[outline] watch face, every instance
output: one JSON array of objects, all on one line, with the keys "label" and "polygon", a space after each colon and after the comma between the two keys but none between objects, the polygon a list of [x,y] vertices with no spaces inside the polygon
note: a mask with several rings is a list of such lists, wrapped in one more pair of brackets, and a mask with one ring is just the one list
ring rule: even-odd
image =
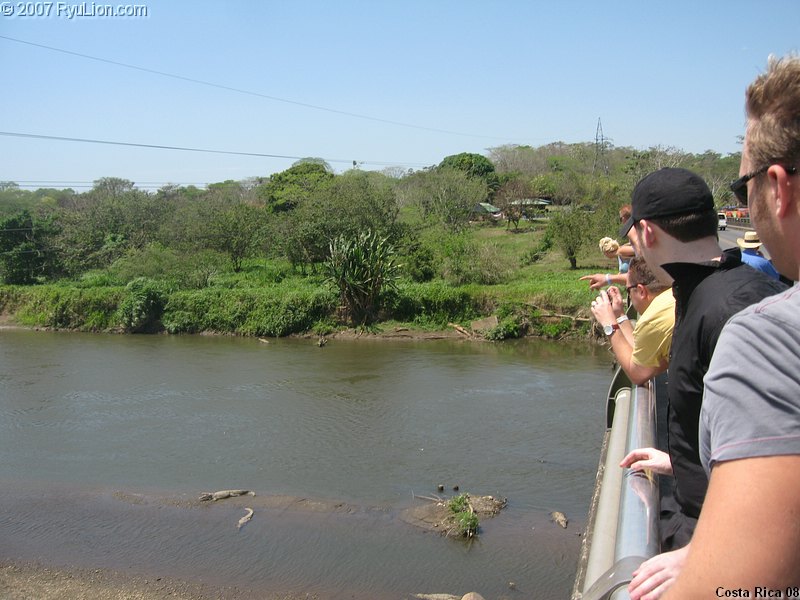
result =
[{"label": "watch face", "polygon": [[613,326],[611,325],[604,325],[603,328],[604,332],[607,336],[612,334],[614,330]]}]

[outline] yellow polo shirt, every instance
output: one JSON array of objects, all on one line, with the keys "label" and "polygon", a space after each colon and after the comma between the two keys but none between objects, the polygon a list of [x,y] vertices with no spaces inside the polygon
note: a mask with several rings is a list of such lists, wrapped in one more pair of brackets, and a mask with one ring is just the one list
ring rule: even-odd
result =
[{"label": "yellow polo shirt", "polygon": [[675,301],[671,287],[658,294],[637,321],[633,331],[634,344],[632,356],[632,362],[642,367],[657,367],[668,362],[675,316]]}]

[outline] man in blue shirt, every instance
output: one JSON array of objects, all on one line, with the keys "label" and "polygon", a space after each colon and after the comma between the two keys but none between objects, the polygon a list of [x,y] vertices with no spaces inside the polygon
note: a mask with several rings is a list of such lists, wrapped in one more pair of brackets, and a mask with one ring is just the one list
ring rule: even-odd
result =
[{"label": "man in blue shirt", "polygon": [[780,279],[780,275],[769,260],[764,257],[759,251],[761,246],[761,242],[756,231],[746,231],[743,237],[737,238],[737,243],[741,251],[741,258],[742,262],[752,267],[765,273],[775,279]]}]

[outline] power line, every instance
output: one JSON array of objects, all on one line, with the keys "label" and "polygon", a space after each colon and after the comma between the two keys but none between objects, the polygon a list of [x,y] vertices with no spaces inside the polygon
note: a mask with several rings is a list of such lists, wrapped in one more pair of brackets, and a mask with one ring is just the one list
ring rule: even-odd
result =
[{"label": "power line", "polygon": [[148,68],[94,56],[15,38],[0,34],[0,38],[10,41],[99,62],[179,80],[242,94],[312,109],[370,121],[426,131],[458,136],[498,140],[508,140],[508,138],[467,133],[428,127],[350,112],[260,93],[207,81]]},{"label": "power line", "polygon": [[[19,184],[75,184],[79,185],[84,184],[93,184],[93,181],[67,180],[12,180],[12,183]],[[191,182],[167,181],[166,182],[160,181],[144,181],[137,183],[147,185],[166,185],[170,184],[175,185],[205,185],[205,183]]]},{"label": "power line", "polygon": [[[274,158],[300,160],[306,157],[249,152],[232,151],[151,144],[92,139],[13,132],[0,131],[0,135],[4,136],[24,138],[99,144],[158,149],[205,153],[245,156],[267,158]],[[362,164],[367,164],[379,166],[427,166],[420,163],[407,163],[372,161],[358,161]],[[353,163],[353,159],[339,159],[323,158],[326,162],[341,163]]]},{"label": "power line", "polygon": [[[94,187],[95,181],[52,180],[11,180],[18,188],[45,189],[50,189],[50,186],[56,185],[61,187],[51,188],[61,190],[71,188],[89,188]],[[191,186],[198,187],[205,187],[209,184],[206,182],[184,182],[176,181],[154,182],[144,181],[146,182],[134,182],[134,186],[138,189],[159,189],[166,186],[187,187]]]}]

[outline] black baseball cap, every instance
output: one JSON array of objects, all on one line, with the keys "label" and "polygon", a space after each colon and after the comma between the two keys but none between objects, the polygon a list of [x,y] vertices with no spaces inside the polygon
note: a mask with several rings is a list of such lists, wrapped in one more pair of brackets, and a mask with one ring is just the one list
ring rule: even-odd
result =
[{"label": "black baseball cap", "polygon": [[696,174],[683,168],[663,168],[646,176],[637,183],[632,196],[632,215],[622,226],[619,232],[620,237],[625,237],[635,222],[644,219],[658,218],[705,211],[714,209],[713,195],[704,180]]}]

